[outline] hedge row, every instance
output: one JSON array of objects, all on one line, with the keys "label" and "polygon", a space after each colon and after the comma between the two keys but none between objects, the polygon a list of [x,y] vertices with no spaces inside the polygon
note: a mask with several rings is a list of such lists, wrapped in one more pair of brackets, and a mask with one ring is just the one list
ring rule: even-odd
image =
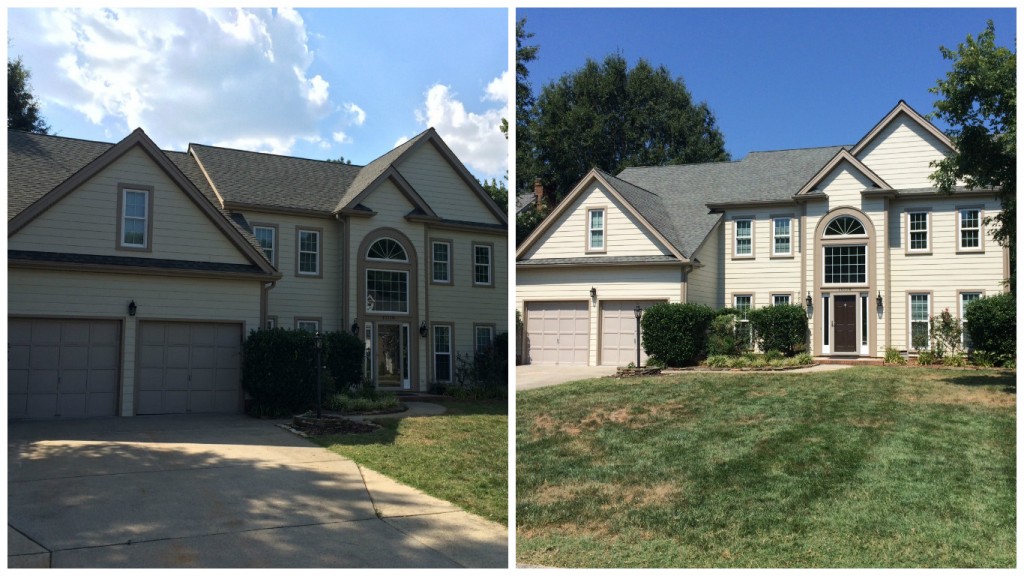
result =
[{"label": "hedge row", "polygon": [[1016,301],[1013,293],[1003,293],[994,296],[982,298],[968,304],[965,311],[966,330],[971,340],[974,351],[992,355],[1004,363],[1014,359],[1016,351]]},{"label": "hedge row", "polygon": [[[243,388],[252,398],[247,410],[251,415],[271,417],[299,413],[316,406],[316,350],[313,334],[309,332],[278,328],[251,332],[244,343]],[[357,337],[343,331],[324,333],[321,354],[322,365],[326,367],[321,376],[321,389],[325,398],[331,393],[360,385],[364,343]]]}]

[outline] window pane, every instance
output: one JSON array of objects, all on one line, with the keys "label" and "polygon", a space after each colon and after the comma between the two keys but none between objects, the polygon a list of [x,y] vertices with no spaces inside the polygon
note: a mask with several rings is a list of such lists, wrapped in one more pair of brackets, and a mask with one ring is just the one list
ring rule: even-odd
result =
[{"label": "window pane", "polygon": [[839,216],[831,221],[828,225],[825,232],[825,236],[850,235],[862,235],[866,233],[864,228],[860,221],[855,218],[848,216]]},{"label": "window pane", "polygon": [[860,284],[866,283],[866,246],[826,246],[824,255],[825,261],[824,282],[831,284],[847,284],[851,283]]},{"label": "window pane", "polygon": [[366,310],[382,312],[408,312],[407,272],[397,271],[375,270],[367,270],[367,297]]},{"label": "window pane", "polygon": [[145,220],[135,219],[125,219],[123,227],[123,244],[143,246],[145,242],[144,234],[145,228]]},{"label": "window pane", "polygon": [[318,233],[312,232],[300,231],[300,251],[316,252],[318,244]]},{"label": "window pane", "polygon": [[449,282],[449,245],[446,243],[433,243],[433,280],[436,282]]},{"label": "window pane", "polygon": [[375,242],[368,250],[367,257],[375,259],[386,260],[407,261],[406,252],[398,242],[390,238],[385,238]]},{"label": "window pane", "polygon": [[490,284],[490,246],[474,246],[474,283],[479,284]]},{"label": "window pane", "polygon": [[603,214],[604,214],[602,210],[594,210],[590,212],[591,222],[591,229],[603,229]]},{"label": "window pane", "polygon": [[125,217],[145,218],[146,214],[146,194],[142,192],[125,191]]}]

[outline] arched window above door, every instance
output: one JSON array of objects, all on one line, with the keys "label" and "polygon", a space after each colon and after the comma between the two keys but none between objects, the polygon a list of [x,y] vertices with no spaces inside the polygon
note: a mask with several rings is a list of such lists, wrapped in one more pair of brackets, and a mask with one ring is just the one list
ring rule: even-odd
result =
[{"label": "arched window above door", "polygon": [[408,258],[405,249],[395,240],[391,238],[383,238],[373,243],[369,248],[367,252],[367,259],[392,261],[407,262]]},{"label": "arched window above door", "polygon": [[866,235],[866,231],[863,225],[858,219],[851,216],[843,215],[835,218],[828,224],[824,232],[824,236],[828,237],[843,236],[862,236]]}]

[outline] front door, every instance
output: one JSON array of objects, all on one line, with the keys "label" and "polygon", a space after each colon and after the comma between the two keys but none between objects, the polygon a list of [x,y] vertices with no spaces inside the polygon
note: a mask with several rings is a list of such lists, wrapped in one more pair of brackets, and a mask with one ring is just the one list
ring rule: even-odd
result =
[{"label": "front door", "polygon": [[857,353],[856,295],[841,295],[834,297],[834,352],[841,353]]},{"label": "front door", "polygon": [[376,354],[375,363],[377,375],[377,386],[384,388],[410,388],[409,367],[409,329],[407,324],[380,324],[377,331]]}]

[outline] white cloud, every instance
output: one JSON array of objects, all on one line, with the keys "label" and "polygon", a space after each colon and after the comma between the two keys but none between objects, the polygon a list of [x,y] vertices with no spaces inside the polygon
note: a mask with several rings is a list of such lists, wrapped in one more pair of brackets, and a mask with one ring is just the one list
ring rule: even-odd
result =
[{"label": "white cloud", "polygon": [[352,143],[352,138],[342,131],[337,131],[332,134],[332,139],[339,144]]},{"label": "white cloud", "polygon": [[[312,141],[321,136],[316,124],[336,112],[337,104],[331,104],[330,82],[310,70],[313,60],[303,19],[295,10],[241,9],[164,10],[150,9],[61,9],[32,11],[30,20],[20,32],[9,31],[20,47],[31,43],[39,57],[34,63],[33,89],[48,110],[57,107],[74,111],[118,138],[140,126],[162,147],[182,149],[190,140],[288,154],[297,141]],[[61,71],[56,74],[44,73],[47,69]]]},{"label": "white cloud", "polygon": [[344,110],[348,112],[352,123],[357,126],[361,126],[365,123],[366,117],[366,112],[356,104],[352,103],[348,103],[344,105]]},{"label": "white cloud", "polygon": [[498,86],[510,86],[507,71],[502,76],[489,83],[481,100],[502,102],[501,107],[487,109],[479,113],[467,111],[465,105],[449,87],[442,84],[436,84],[427,91],[423,108],[416,111],[417,120],[425,127],[434,127],[459,159],[471,169],[484,177],[500,177],[508,168],[508,142],[500,130],[501,118],[510,118],[508,91]]}]

